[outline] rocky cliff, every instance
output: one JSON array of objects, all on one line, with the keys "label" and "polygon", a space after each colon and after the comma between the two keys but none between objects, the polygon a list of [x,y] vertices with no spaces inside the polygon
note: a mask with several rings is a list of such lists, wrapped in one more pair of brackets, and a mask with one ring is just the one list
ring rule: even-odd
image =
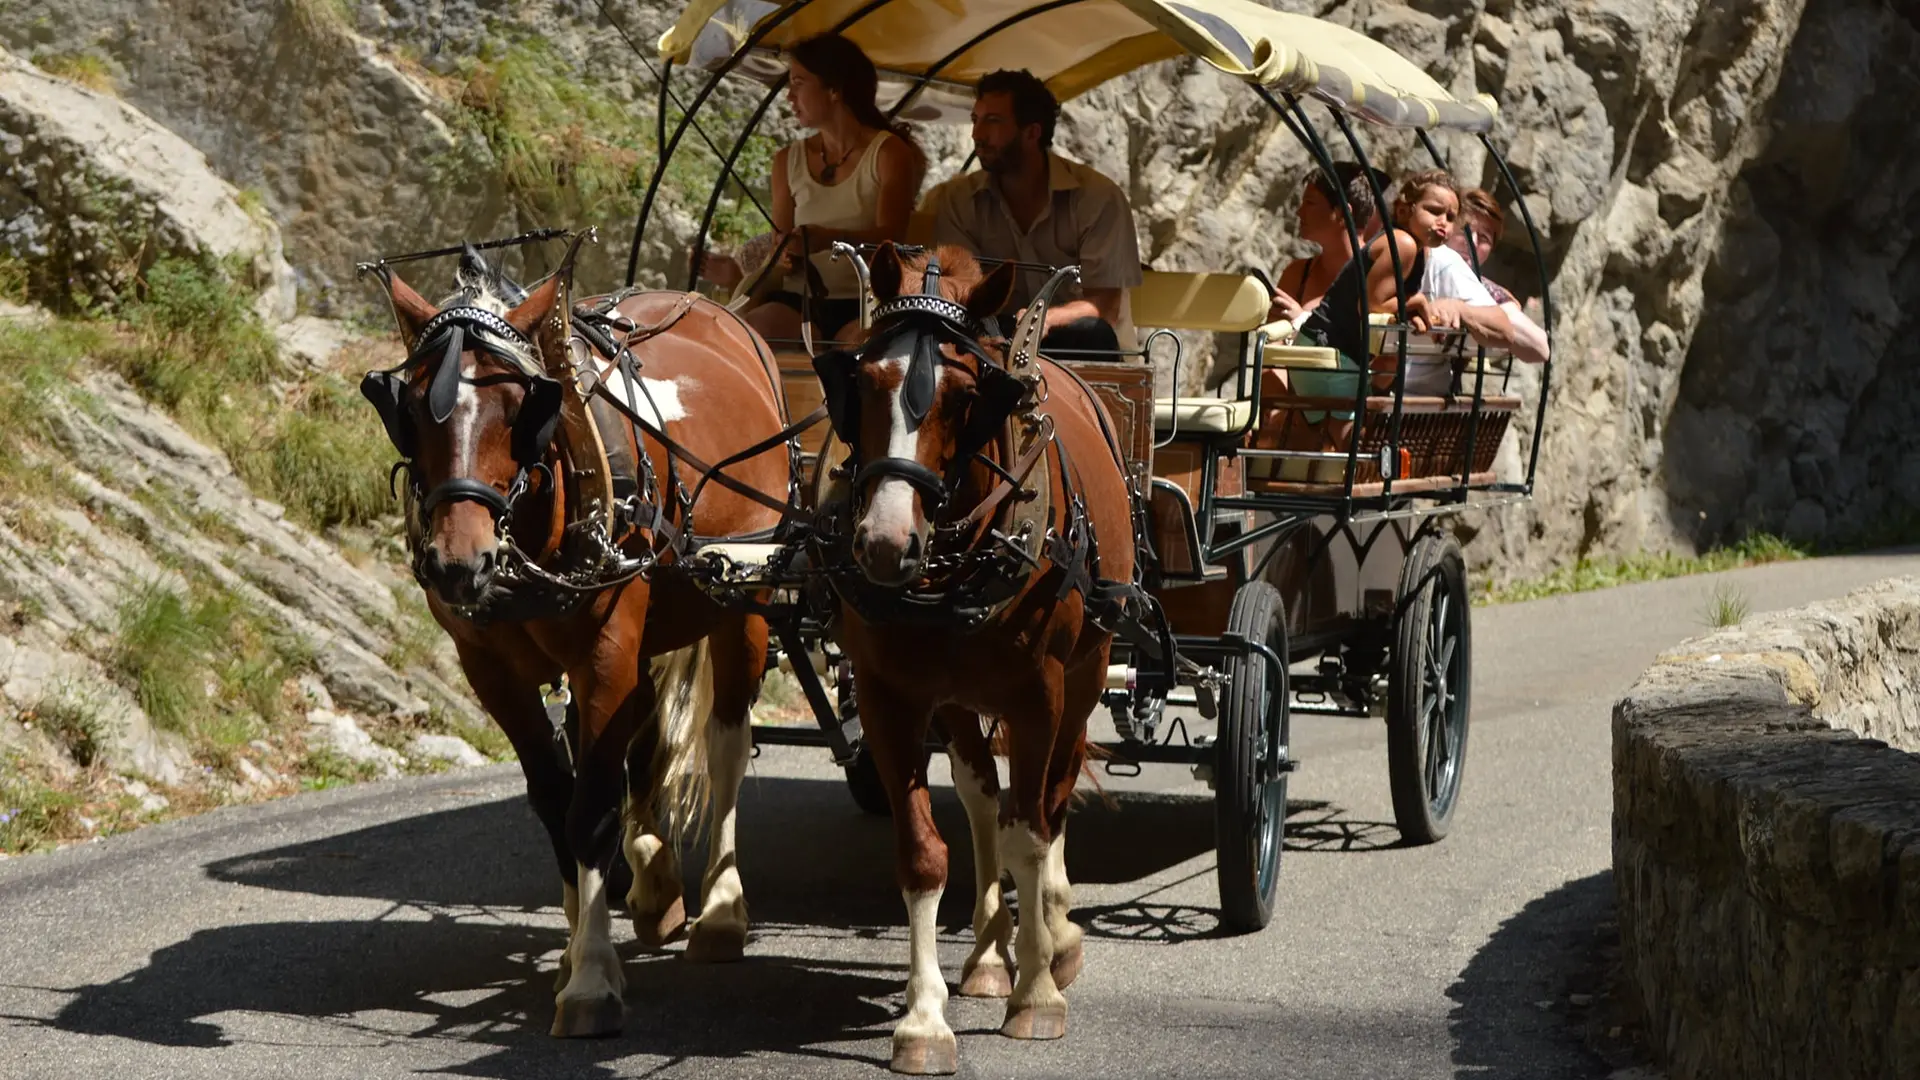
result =
[{"label": "rocky cliff", "polygon": [[[1473,558],[1497,576],[1534,573],[1575,556],[1648,547],[1693,548],[1764,529],[1823,544],[1910,534],[1920,491],[1920,441],[1905,424],[1920,394],[1916,349],[1903,302],[1920,291],[1913,246],[1914,152],[1898,121],[1920,84],[1920,32],[1911,0],[1617,0],[1420,0],[1412,5],[1359,0],[1342,4],[1279,4],[1355,27],[1413,57],[1457,93],[1490,92],[1502,105],[1499,135],[1541,231],[1556,318],[1556,359],[1536,502],[1482,518]],[[59,66],[84,56],[124,96],[204,151],[223,177],[257,190],[280,224],[307,303],[341,303],[349,263],[373,252],[510,229],[561,211],[604,223],[613,242],[603,273],[621,260],[632,191],[594,194],[518,126],[576,112],[592,155],[576,172],[605,184],[650,164],[652,75],[607,28],[596,5],[575,0],[529,7],[498,0],[280,0],[265,4],[14,0],[0,41]],[[1159,269],[1270,267],[1295,250],[1287,226],[1306,158],[1252,97],[1197,63],[1171,63],[1100,89],[1069,107],[1061,147],[1123,180],[1134,197],[1146,256]],[[707,173],[677,177],[664,228],[649,239],[642,263],[655,273],[673,263],[690,227],[683,198]],[[1522,232],[1511,229],[1494,274],[1524,296],[1538,293]],[[607,8],[636,41],[649,42],[673,10],[621,0]],[[1494,188],[1495,172],[1469,140],[1440,141],[1461,177]],[[1425,163],[1412,140],[1369,134],[1368,153],[1395,171]],[[546,106],[510,109],[531,87]]]},{"label": "rocky cliff", "polygon": [[383,347],[367,343],[334,362],[341,332],[310,319],[273,323],[291,312],[293,285],[276,230],[185,141],[115,97],[49,76],[0,50],[0,411],[0,806],[0,854],[108,831],[159,814],[272,795],[310,784],[480,763],[504,744],[470,702],[446,644],[401,568],[392,505],[381,478],[391,452],[344,376]]}]

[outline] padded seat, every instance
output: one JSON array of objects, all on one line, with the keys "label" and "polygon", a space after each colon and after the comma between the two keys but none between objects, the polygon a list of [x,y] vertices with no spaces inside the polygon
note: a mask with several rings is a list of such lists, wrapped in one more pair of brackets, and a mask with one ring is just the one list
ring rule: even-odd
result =
[{"label": "padded seat", "polygon": [[1146,271],[1141,284],[1130,291],[1129,298],[1132,321],[1138,327],[1240,333],[1252,332],[1265,321],[1271,299],[1266,286],[1256,276],[1218,273]]},{"label": "padded seat", "polygon": [[1169,433],[1176,430],[1183,434],[1231,434],[1245,429],[1252,418],[1252,403],[1247,400],[1228,400],[1194,397],[1156,399],[1154,407],[1154,425],[1157,432]]}]

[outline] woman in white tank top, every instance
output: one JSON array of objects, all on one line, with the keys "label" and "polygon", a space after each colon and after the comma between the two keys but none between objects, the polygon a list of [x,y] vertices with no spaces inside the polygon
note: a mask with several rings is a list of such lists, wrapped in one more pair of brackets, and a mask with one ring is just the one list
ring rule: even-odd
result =
[{"label": "woman in white tank top", "polygon": [[[798,124],[814,133],[778,151],[771,166],[771,210],[776,237],[803,228],[811,261],[825,287],[825,300],[816,295],[809,304],[815,331],[827,337],[837,337],[857,316],[858,284],[850,266],[829,257],[834,240],[861,243],[903,239],[926,169],[924,156],[902,127],[891,124],[876,104],[877,72],[860,48],[838,34],[824,34],[799,43],[790,52],[788,98]],[[748,321],[770,340],[794,340],[801,336],[801,293],[807,284],[798,264],[799,237],[795,237],[783,257],[784,287],[745,313]],[[736,287],[744,275],[740,258],[714,254],[705,258],[702,276],[724,287]]]}]

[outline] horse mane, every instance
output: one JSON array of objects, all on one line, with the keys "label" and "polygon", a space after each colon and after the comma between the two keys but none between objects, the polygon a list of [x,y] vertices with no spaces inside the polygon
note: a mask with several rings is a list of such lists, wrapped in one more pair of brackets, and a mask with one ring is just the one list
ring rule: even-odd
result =
[{"label": "horse mane", "polygon": [[930,256],[938,258],[941,275],[939,284],[941,294],[948,299],[963,304],[967,297],[984,279],[984,272],[974,255],[965,248],[953,245],[942,245],[930,253],[922,252],[915,254],[900,253],[902,268],[901,295],[923,291],[926,266]]}]

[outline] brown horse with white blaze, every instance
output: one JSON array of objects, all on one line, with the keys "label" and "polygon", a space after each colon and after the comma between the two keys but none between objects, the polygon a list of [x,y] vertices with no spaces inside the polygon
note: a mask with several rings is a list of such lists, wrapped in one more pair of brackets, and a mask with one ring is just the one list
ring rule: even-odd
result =
[{"label": "brown horse with white blaze", "polygon": [[[623,440],[628,459],[651,463],[658,488],[642,492],[668,509],[663,519],[641,515],[603,556],[634,571],[570,595],[543,568],[570,565],[570,525],[581,519],[578,463],[589,459],[558,422],[563,382],[579,373],[568,356],[571,251],[561,270],[511,307],[482,279],[442,310],[380,266],[409,357],[399,369],[368,374],[362,390],[380,411],[414,492],[408,527],[416,573],[436,621],[451,635],[472,690],[516,748],[535,813],[548,831],[561,872],[570,939],[560,965],[553,1035],[610,1035],[624,1025],[624,975],[610,935],[609,869],[623,849],[635,876],[627,901],[640,940],[657,947],[686,925],[674,835],[706,806],[711,855],[687,951],[690,960],[739,958],[748,928],[734,839],[736,801],[751,751],[748,709],[764,669],[768,635],[764,619],[720,608],[673,568],[671,551],[645,573],[638,571],[662,546],[655,525],[713,535],[748,534],[777,524],[781,513],[716,483],[700,488],[689,517],[665,445],[629,422],[597,427],[609,448]],[[785,404],[764,343],[728,310],[683,293],[642,293],[619,303],[644,380],[594,358],[594,379],[623,386],[628,406],[704,461],[721,461],[782,428]],[[786,498],[791,477],[784,445],[730,465],[729,476],[778,502]],[[570,756],[558,752],[541,689],[566,675],[578,710]],[[514,588],[553,600],[551,608],[511,613]]]},{"label": "brown horse with white blaze", "polygon": [[[1033,360],[1025,383],[1008,370],[1007,342],[983,338],[979,320],[1007,305],[1015,281],[1009,264],[984,277],[966,252],[942,247],[930,260],[881,245],[871,269],[875,329],[856,351],[824,354],[817,362],[837,434],[851,448],[850,505],[828,558],[849,555],[857,571],[838,573],[839,639],[853,666],[865,736],[894,812],[897,872],[911,924],[907,1012],[893,1033],[892,1068],[907,1073],[946,1073],[957,1068],[957,1043],[943,1013],[947,993],[935,952],[936,911],[947,879],[948,852],[932,818],[922,749],[931,723],[943,731],[974,840],[976,942],[962,972],[962,994],[1009,997],[1002,1033],[1015,1038],[1058,1038],[1067,1026],[1064,989],[1080,968],[1082,930],[1070,921],[1063,839],[1069,800],[1086,757],[1086,723],[1104,688],[1112,635],[1097,619],[1113,612],[1096,581],[1131,583],[1135,575],[1132,500],[1110,420],[1085,384],[1051,361]],[[1022,505],[1047,526],[1045,538],[1020,558],[1005,553],[1010,509]],[[1023,903],[1013,956],[1007,951],[1013,923],[998,891],[1002,866],[1011,872]],[[981,716],[998,718],[1010,763],[1005,791],[981,723]],[[1015,429],[1036,433],[1021,452]]]}]

